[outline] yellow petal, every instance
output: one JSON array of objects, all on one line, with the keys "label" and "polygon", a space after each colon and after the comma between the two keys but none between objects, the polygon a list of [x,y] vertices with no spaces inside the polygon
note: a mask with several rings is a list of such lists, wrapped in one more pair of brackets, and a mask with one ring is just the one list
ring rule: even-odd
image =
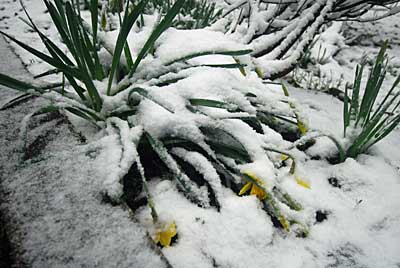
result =
[{"label": "yellow petal", "polygon": [[253,184],[252,188],[251,189],[250,195],[256,195],[258,199],[263,200],[267,197],[267,195],[265,191],[260,188],[256,185]]},{"label": "yellow petal", "polygon": [[246,193],[250,188],[252,184],[252,183],[249,182],[245,184],[240,191],[238,195],[242,195]]},{"label": "yellow petal", "polygon": [[177,231],[175,223],[171,223],[165,230],[161,231],[156,234],[155,243],[159,243],[158,242],[164,247],[169,247],[171,243],[172,238],[177,235]]},{"label": "yellow petal", "polygon": [[169,235],[162,234],[160,238],[160,244],[164,247],[169,247],[171,243],[172,237],[168,236]]},{"label": "yellow petal", "polygon": [[297,176],[295,176],[295,181],[296,179],[297,184],[305,188],[310,189],[311,189],[311,187],[309,183]]},{"label": "yellow petal", "polygon": [[167,230],[167,231],[171,237],[173,237],[177,234],[177,230],[175,222],[174,222],[172,223],[171,223]]}]

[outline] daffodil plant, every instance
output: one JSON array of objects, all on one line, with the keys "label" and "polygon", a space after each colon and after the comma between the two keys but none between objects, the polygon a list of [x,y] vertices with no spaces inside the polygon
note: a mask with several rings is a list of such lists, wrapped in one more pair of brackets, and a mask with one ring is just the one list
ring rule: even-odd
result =
[{"label": "daffodil plant", "polygon": [[[306,125],[300,112],[288,96],[267,92],[263,83],[237,75],[242,86],[230,85],[228,89],[223,84],[214,86],[235,98],[210,98],[190,96],[185,93],[174,93],[173,100],[180,99],[183,104],[177,108],[167,99],[174,85],[190,80],[195,70],[223,70],[226,78],[236,77],[232,70],[247,76],[242,61],[226,64],[197,64],[190,61],[195,58],[208,55],[222,55],[230,58],[248,57],[249,49],[228,50],[224,48],[198,51],[164,61],[155,56],[160,46],[159,38],[170,26],[186,0],[177,0],[154,26],[151,32],[137,51],[136,58],[132,57],[127,38],[132,29],[140,31],[142,25],[140,21],[147,1],[141,1],[134,5],[128,0],[121,14],[121,23],[115,45],[109,45],[102,29],[102,17],[97,0],[90,0],[90,23],[82,18],[75,5],[61,0],[50,1],[44,0],[51,18],[68,53],[61,50],[55,41],[49,39],[37,26],[27,12],[27,25],[40,37],[48,52],[42,52],[24,43],[4,32],[0,32],[12,41],[55,68],[39,76],[57,73],[62,74],[62,84],[48,85],[21,81],[0,73],[0,84],[24,93],[4,106],[9,107],[28,95],[40,96],[49,100],[51,104],[32,113],[26,119],[52,111],[59,111],[80,117],[108,135],[120,138],[113,148],[120,148],[121,156],[117,174],[105,180],[105,192],[114,202],[126,202],[134,211],[137,207],[138,199],[144,194],[154,222],[159,227],[154,240],[164,246],[169,246],[177,231],[175,223],[161,224],[147,181],[154,177],[173,180],[176,186],[190,201],[204,208],[213,207],[220,210],[219,193],[222,186],[242,195],[249,192],[258,197],[271,217],[275,218],[284,230],[290,230],[291,219],[282,212],[281,205],[285,204],[296,213],[303,207],[276,185],[272,190],[262,179],[250,172],[240,173],[240,165],[256,162],[252,149],[246,142],[248,138],[261,141],[254,147],[265,154],[266,161],[272,162],[267,153],[273,152],[288,156],[292,162],[289,173],[294,176],[296,169],[296,161],[290,153],[272,147],[259,137],[268,138],[264,130],[273,128],[277,133],[293,129],[297,137],[306,132]],[[157,116],[175,125],[175,129],[157,132],[149,123],[160,124],[159,128],[169,128]],[[101,59],[100,51],[111,54],[111,65],[106,65]],[[310,186],[297,179],[298,185]],[[247,183],[241,191],[242,183],[240,177]],[[214,116],[217,111],[224,116]],[[244,130],[248,137],[241,135]],[[152,70],[151,74],[143,70]],[[216,174],[217,179],[209,174]]]}]

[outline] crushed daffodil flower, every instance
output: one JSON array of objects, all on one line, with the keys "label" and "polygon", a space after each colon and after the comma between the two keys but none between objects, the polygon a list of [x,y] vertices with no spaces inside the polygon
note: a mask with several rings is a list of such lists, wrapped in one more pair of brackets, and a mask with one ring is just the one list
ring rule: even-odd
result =
[{"label": "crushed daffodil flower", "polygon": [[[259,187],[254,183],[250,182],[247,182],[240,191],[239,194],[239,195],[243,195],[244,194],[250,190],[250,195],[256,195],[258,199],[262,200],[266,199],[267,195],[267,194],[264,190]],[[260,185],[264,185],[264,182],[259,178],[255,175],[251,173],[248,172],[244,173],[244,174],[248,176],[255,181]]]},{"label": "crushed daffodil flower", "polygon": [[299,185],[305,188],[310,189],[311,189],[310,183],[301,178],[297,175],[294,176],[297,183]]},{"label": "crushed daffodil flower", "polygon": [[175,222],[173,222],[167,226],[167,224],[162,225],[161,228],[158,228],[156,234],[154,241],[157,245],[159,243],[164,247],[169,247],[171,244],[172,238],[176,236],[177,232],[177,230]]}]

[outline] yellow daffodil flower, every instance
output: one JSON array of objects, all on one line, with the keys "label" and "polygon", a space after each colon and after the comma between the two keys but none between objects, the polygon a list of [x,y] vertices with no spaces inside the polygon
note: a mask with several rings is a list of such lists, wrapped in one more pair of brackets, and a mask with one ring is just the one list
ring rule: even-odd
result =
[{"label": "yellow daffodil flower", "polygon": [[160,243],[162,247],[169,247],[171,243],[173,237],[175,237],[177,233],[177,230],[175,222],[172,222],[168,227],[165,223],[161,228],[158,229],[154,240],[156,244]]},{"label": "yellow daffodil flower", "polygon": [[[244,194],[250,190],[250,195],[256,195],[258,199],[262,200],[266,199],[267,195],[267,193],[262,189],[255,184],[251,182],[247,182],[240,191],[239,194],[239,195],[243,195]],[[263,181],[255,175],[251,173],[247,172],[244,174],[248,176],[251,178],[255,181],[260,185],[264,185]]]},{"label": "yellow daffodil flower", "polygon": [[305,188],[310,189],[311,189],[310,183],[308,182],[303,179],[302,179],[297,175],[294,176],[297,183],[299,185]]}]

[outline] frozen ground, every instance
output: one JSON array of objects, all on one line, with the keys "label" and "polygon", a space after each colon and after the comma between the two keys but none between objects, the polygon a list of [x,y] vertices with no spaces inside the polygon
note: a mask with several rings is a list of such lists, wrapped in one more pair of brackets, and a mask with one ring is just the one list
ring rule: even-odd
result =
[{"label": "frozen ground", "polygon": [[[174,220],[178,228],[178,239],[172,247],[162,249],[162,253],[173,267],[233,267],[286,267],[290,268],[335,267],[373,268],[377,267],[400,268],[400,173],[399,128],[385,140],[373,147],[369,154],[361,155],[357,160],[349,159],[344,163],[333,166],[324,160],[312,160],[310,156],[329,154],[333,145],[329,141],[322,138],[305,153],[297,151],[296,156],[300,163],[301,175],[311,183],[311,189],[302,188],[289,179],[282,181],[282,187],[305,207],[304,220],[311,226],[308,238],[298,238],[291,234],[287,235],[273,227],[270,219],[262,209],[258,200],[253,196],[239,197],[229,189],[221,193],[221,211],[200,208],[192,204],[177,191],[170,181],[152,180],[150,187],[158,212],[165,221]],[[33,155],[20,165],[17,140],[19,123],[24,115],[43,102],[37,99],[6,111],[0,111],[0,153],[1,205],[10,239],[15,249],[15,259],[27,267],[163,267],[167,265],[151,247],[145,232],[153,230],[148,207],[143,207],[134,216],[119,206],[112,206],[102,201],[103,171],[99,166],[104,165],[107,150],[100,141],[82,145],[62,117],[44,118],[33,124],[29,140],[42,149],[40,153],[33,147]],[[297,99],[308,118],[310,127],[330,133],[338,137],[342,135],[342,103],[338,99],[324,93],[290,87],[290,94]],[[7,7],[0,11],[0,28],[9,27],[8,31],[32,43],[36,42],[31,33],[23,33],[12,30],[21,23],[11,15],[19,10],[17,4],[4,0],[0,0],[0,5]],[[0,44],[1,65],[0,71],[19,76],[30,76],[6,46]],[[349,55],[358,60],[363,51],[376,52],[377,47],[351,45],[340,51],[335,60],[348,59]],[[36,73],[47,67],[16,49],[30,72]],[[355,60],[347,62],[344,68],[334,67],[333,72],[342,73],[351,81]],[[13,92],[2,88],[0,92],[2,101],[12,96]],[[398,28],[392,27],[388,34],[400,33]],[[376,33],[376,26],[362,27]],[[33,7],[38,1],[27,1],[28,6]],[[320,214],[326,214],[327,218],[321,222]],[[47,34],[52,35],[54,30],[49,26]]]}]

